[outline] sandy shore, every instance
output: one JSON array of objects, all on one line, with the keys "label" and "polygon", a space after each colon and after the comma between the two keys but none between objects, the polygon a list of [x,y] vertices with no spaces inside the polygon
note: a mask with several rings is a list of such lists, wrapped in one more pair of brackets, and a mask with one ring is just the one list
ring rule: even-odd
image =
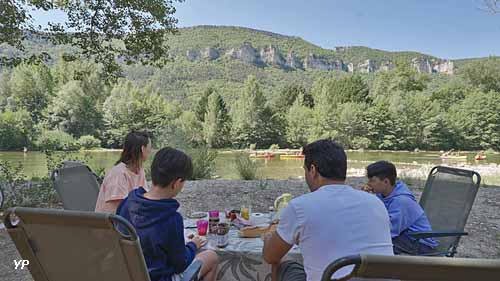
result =
[{"label": "sandy shore", "polygon": [[[248,191],[252,194],[253,204],[253,210],[257,212],[265,212],[272,205],[275,198],[283,193],[288,192],[297,197],[309,191],[302,180],[276,180],[250,181],[228,180],[202,180],[198,181],[188,182],[185,188],[178,198],[181,204],[181,212],[185,214],[195,211],[205,211],[211,209],[238,208],[241,204],[241,195],[244,191]],[[458,249],[458,256],[476,258],[500,258],[500,188],[482,188],[479,192],[470,215],[466,228],[470,235],[463,238]],[[14,270],[13,259],[20,259],[18,252],[4,229],[0,231],[0,281],[27,281],[32,279],[27,270]],[[419,198],[422,190],[423,181],[412,181],[410,186]],[[364,181],[364,177],[353,177],[348,179],[348,183],[355,187],[359,187]]]}]

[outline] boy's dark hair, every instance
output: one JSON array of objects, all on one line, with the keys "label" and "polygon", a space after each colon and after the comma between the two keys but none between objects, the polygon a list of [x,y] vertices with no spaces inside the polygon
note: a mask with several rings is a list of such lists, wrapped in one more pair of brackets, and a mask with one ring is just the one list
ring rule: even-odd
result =
[{"label": "boy's dark hair", "polygon": [[133,131],[126,135],[124,142],[123,149],[120,158],[116,164],[123,162],[128,166],[139,166],[141,162],[142,152],[142,147],[147,146],[150,140],[150,136],[147,132]]},{"label": "boy's dark hair", "polygon": [[314,164],[320,175],[328,179],[341,180],[346,180],[347,162],[347,156],[342,146],[330,139],[321,139],[307,145],[303,149],[305,166],[309,171],[312,164]]},{"label": "boy's dark hair", "polygon": [[155,156],[151,166],[151,175],[153,184],[162,187],[166,187],[174,181],[180,178],[184,181],[185,180],[192,177],[193,171],[192,161],[190,157],[183,152],[179,150],[169,147],[165,147],[158,151]]},{"label": "boy's dark hair", "polygon": [[367,166],[366,171],[367,169],[367,178],[371,178],[375,176],[382,180],[386,179],[387,178],[394,187],[396,181],[397,175],[397,173],[395,165],[390,162],[386,161],[378,161],[376,162],[371,164]]}]

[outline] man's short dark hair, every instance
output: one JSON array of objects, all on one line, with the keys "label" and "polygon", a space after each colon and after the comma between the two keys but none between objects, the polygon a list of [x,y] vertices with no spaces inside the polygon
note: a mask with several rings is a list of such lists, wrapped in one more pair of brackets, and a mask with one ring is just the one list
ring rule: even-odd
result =
[{"label": "man's short dark hair", "polygon": [[329,179],[338,180],[346,180],[347,164],[347,156],[342,146],[330,139],[321,139],[307,145],[303,149],[305,167],[310,171],[311,165],[315,166],[321,176]]},{"label": "man's short dark hair", "polygon": [[387,179],[389,179],[390,183],[394,186],[396,181],[397,175],[397,173],[395,165],[390,162],[386,161],[378,161],[367,166],[366,171],[367,169],[367,178],[371,178],[375,176],[382,180]]},{"label": "man's short dark hair", "polygon": [[192,161],[190,157],[183,152],[179,150],[169,147],[165,147],[158,151],[155,156],[151,166],[151,175],[153,184],[162,187],[166,187],[174,181],[178,179],[186,180],[192,177],[193,171]]}]

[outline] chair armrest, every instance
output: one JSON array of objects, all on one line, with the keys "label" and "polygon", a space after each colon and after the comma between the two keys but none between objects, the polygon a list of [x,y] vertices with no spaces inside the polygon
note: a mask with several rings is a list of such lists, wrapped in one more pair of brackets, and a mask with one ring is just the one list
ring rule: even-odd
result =
[{"label": "chair armrest", "polygon": [[194,260],[187,268],[184,272],[183,274],[182,281],[198,281],[198,276],[202,266],[202,261],[198,260]]},{"label": "chair armrest", "polygon": [[408,236],[409,235],[414,238],[419,239],[441,237],[464,236],[469,234],[467,232],[449,231],[431,231],[429,232],[408,232]]}]

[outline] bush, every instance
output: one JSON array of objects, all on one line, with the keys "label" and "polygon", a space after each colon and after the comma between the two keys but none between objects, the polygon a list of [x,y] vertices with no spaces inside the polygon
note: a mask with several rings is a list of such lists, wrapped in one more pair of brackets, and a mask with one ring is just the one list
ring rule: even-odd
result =
[{"label": "bush", "polygon": [[365,137],[354,137],[354,138],[352,141],[351,145],[353,149],[367,149],[371,144],[371,140]]},{"label": "bush", "polygon": [[88,149],[100,148],[101,146],[101,141],[93,136],[89,135],[85,135],[85,136],[80,137],[77,142],[77,143],[81,148]]},{"label": "bush", "polygon": [[62,131],[54,130],[55,131],[44,130],[36,141],[36,145],[39,150],[47,150],[62,151],[66,151],[77,150],[79,147],[75,139],[70,135]]},{"label": "bush", "polygon": [[215,164],[215,160],[217,156],[217,151],[211,151],[206,147],[202,147],[195,149],[190,149],[187,153],[191,156],[193,164],[193,175],[191,180],[206,179],[210,179],[214,176]]},{"label": "bush", "polygon": [[280,148],[278,144],[272,144],[269,148],[269,150],[276,150],[280,149]]},{"label": "bush", "polygon": [[34,128],[33,123],[30,116],[28,112],[24,110],[15,112],[7,111],[0,114],[0,150],[14,150],[21,149],[24,147],[28,147],[31,145],[32,137],[34,134]]},{"label": "bush", "polygon": [[257,178],[257,173],[258,167],[259,165],[249,157],[249,155],[244,153],[240,153],[236,156],[235,160],[235,164],[237,172],[241,179],[246,180],[253,180]]},{"label": "bush", "polygon": [[47,206],[47,204],[54,204],[59,202],[58,196],[48,180],[41,180],[37,183],[32,182],[34,180],[28,181],[23,172],[23,165],[19,162],[16,166],[7,161],[0,160],[0,183],[4,193],[5,199],[2,206],[0,208],[7,208],[19,206],[32,207],[38,207]]}]

